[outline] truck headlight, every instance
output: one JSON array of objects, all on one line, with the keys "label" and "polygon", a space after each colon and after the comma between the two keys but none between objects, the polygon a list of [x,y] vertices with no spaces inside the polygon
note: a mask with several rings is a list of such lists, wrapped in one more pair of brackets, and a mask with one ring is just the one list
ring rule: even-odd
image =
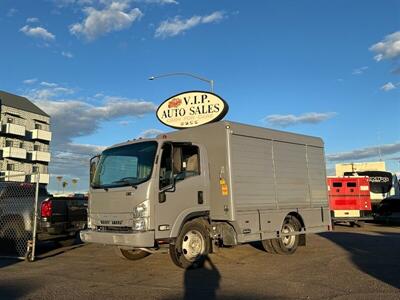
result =
[{"label": "truck headlight", "polygon": [[135,207],[133,211],[133,230],[138,231],[144,231],[148,230],[149,209],[149,202],[150,201],[146,200]]},{"label": "truck headlight", "polygon": [[146,231],[148,228],[148,219],[147,217],[145,218],[138,218],[133,220],[133,230],[138,231]]},{"label": "truck headlight", "polygon": [[133,218],[139,218],[148,217],[149,209],[149,202],[150,201],[146,200],[135,207],[133,211]]}]

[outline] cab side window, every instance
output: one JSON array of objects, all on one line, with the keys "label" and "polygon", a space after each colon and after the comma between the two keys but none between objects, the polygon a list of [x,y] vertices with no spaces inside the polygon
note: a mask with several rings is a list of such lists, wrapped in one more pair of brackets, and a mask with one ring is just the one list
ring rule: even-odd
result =
[{"label": "cab side window", "polygon": [[174,180],[176,182],[184,180],[190,177],[200,175],[200,162],[199,149],[197,146],[181,145],[174,145],[167,143],[163,147],[162,157],[160,163],[160,176],[159,188],[162,189],[168,186],[173,184]]},{"label": "cab side window", "polygon": [[196,146],[180,146],[178,147],[174,147],[174,153],[173,157],[174,165],[174,174],[176,181],[183,180],[190,177],[200,175],[200,163],[199,148]]}]

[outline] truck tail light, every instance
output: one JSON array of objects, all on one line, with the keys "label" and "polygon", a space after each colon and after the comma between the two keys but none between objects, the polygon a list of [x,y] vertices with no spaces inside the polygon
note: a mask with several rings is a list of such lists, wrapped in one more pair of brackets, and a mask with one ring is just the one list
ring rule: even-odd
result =
[{"label": "truck tail light", "polygon": [[44,218],[51,217],[52,213],[52,201],[50,200],[46,200],[42,202],[41,207],[41,217],[46,217]]}]

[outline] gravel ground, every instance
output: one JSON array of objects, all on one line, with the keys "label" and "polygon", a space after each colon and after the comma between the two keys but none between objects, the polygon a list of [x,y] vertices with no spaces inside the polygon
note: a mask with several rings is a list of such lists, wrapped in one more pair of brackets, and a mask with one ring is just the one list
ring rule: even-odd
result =
[{"label": "gravel ground", "polygon": [[170,261],[168,254],[155,254],[138,261],[130,261],[119,258],[112,247],[91,244],[60,248],[51,243],[40,246],[38,260],[32,263],[4,259],[0,259],[0,299],[7,299],[152,299],[386,299],[400,299],[400,227],[367,224],[361,228],[352,228],[344,226],[336,226],[334,232],[308,236],[307,246],[299,248],[295,254],[290,256],[270,255],[251,245],[245,245],[232,248],[224,248],[209,256],[210,260],[203,269],[186,271],[178,268]]}]

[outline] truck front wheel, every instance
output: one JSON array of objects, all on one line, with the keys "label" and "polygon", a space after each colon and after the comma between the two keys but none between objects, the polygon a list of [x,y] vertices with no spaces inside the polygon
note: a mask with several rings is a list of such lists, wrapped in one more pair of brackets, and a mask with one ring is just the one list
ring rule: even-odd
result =
[{"label": "truck front wheel", "polygon": [[209,253],[211,245],[209,233],[205,222],[199,219],[190,221],[184,225],[179,235],[176,240],[175,244],[170,244],[169,252],[172,260],[176,265],[184,269],[201,267],[203,264],[205,259]]},{"label": "truck front wheel", "polygon": [[138,249],[126,250],[128,249],[122,249],[118,247],[117,246],[116,252],[117,250],[117,254],[121,257],[124,258],[131,260],[138,260],[146,257],[150,255],[150,253],[146,251]]},{"label": "truck front wheel", "polygon": [[[284,236],[280,238],[271,240],[271,244],[276,253],[285,255],[292,254],[296,251],[299,244],[299,235],[287,235],[289,236]],[[298,219],[293,216],[287,216],[284,221],[281,232],[284,234],[288,234],[300,231],[301,225]]]}]

